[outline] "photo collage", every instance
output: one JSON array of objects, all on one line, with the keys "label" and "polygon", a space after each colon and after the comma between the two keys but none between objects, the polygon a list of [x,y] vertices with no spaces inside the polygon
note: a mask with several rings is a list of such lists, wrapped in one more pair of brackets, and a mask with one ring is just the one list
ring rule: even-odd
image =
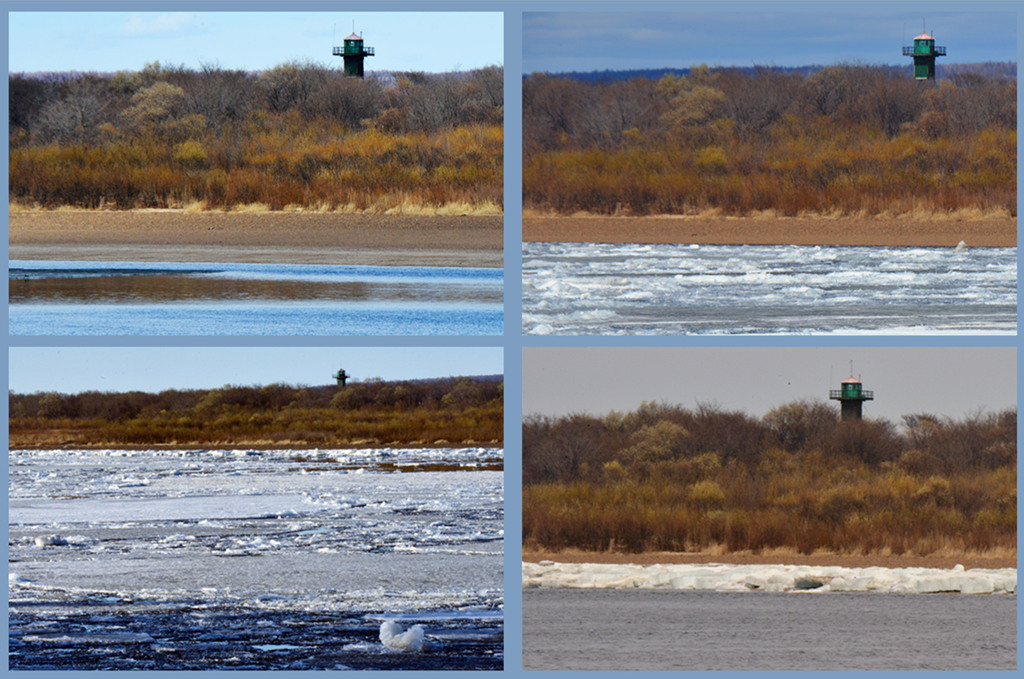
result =
[{"label": "photo collage", "polygon": [[1017,671],[1018,34],[1024,3],[636,2],[497,0],[348,3],[22,1],[5,3],[8,32],[8,671],[490,671],[524,677],[537,671]]}]

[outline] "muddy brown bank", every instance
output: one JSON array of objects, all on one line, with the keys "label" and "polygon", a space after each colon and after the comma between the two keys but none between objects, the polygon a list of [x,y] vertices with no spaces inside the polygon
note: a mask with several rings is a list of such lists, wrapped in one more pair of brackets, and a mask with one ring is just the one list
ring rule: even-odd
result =
[{"label": "muddy brown bank", "polygon": [[9,213],[10,259],[107,261],[228,262],[250,263],[473,267],[502,268],[503,220],[501,216],[370,215],[339,213],[264,212],[205,212],[162,210],[123,211],[75,210],[28,210]]},{"label": "muddy brown bank", "polygon": [[524,562],[536,563],[545,560],[564,563],[632,564],[641,565],[690,564],[722,563],[748,565],[769,564],[816,566],[835,566],[851,568],[881,567],[890,568],[939,568],[948,569],[960,564],[967,568],[1016,568],[1016,557],[1012,555],[971,554],[922,556],[906,554],[901,555],[889,554],[862,555],[844,554],[818,554],[805,555],[784,552],[757,554],[742,552],[732,553],[682,552],[648,552],[633,554],[609,552],[587,552],[575,550],[551,551],[524,549],[521,557]]},{"label": "muddy brown bank", "polygon": [[852,218],[676,217],[528,216],[523,219],[523,241],[529,242],[651,243],[662,244],[775,245],[954,247],[962,240],[969,247],[1012,247],[1016,245],[1016,219],[944,219]]}]

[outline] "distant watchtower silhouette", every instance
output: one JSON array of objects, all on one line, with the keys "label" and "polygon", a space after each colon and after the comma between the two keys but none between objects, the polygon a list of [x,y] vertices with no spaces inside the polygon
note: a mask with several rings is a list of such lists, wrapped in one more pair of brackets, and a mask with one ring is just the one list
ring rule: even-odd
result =
[{"label": "distant watchtower silhouette", "polygon": [[338,387],[345,388],[347,379],[351,376],[349,376],[344,369],[340,369],[332,376],[336,379]]},{"label": "distant watchtower silhouette", "polygon": [[936,74],[935,61],[937,57],[946,55],[946,47],[936,46],[934,37],[924,32],[915,38],[913,46],[903,46],[903,56],[912,56],[914,64],[914,76],[916,80],[934,80]]},{"label": "distant watchtower silhouette", "polygon": [[843,381],[839,390],[830,390],[830,399],[841,401],[841,419],[862,419],[862,402],[868,400],[873,400],[873,392],[864,390],[862,382],[852,376]]},{"label": "distant watchtower silhouette", "polygon": [[351,35],[344,39],[342,46],[334,46],[333,51],[333,55],[343,57],[345,75],[364,78],[364,58],[368,56],[374,56],[374,48],[364,46],[362,37],[353,32]]}]

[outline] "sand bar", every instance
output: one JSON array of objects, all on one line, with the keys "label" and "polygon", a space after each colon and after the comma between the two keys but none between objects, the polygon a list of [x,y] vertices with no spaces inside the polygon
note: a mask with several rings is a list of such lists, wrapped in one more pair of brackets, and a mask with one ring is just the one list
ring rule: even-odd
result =
[{"label": "sand bar", "polygon": [[888,568],[903,568],[916,567],[949,569],[960,563],[966,568],[980,568],[993,569],[1018,567],[1014,556],[994,556],[967,554],[958,556],[925,556],[884,554],[880,555],[817,554],[807,555],[792,553],[753,554],[747,553],[659,552],[647,552],[636,554],[605,552],[585,552],[576,550],[553,552],[523,549],[522,561],[533,563],[546,560],[562,563],[591,563],[648,565],[661,564],[693,564],[720,563],[744,565],[759,564],[801,565],[808,566],[835,566],[851,568],[881,567]]},{"label": "sand bar", "polygon": [[646,217],[611,217],[597,216],[575,217],[530,217],[523,219],[523,240],[529,242],[669,243],[739,245],[809,245],[954,247],[962,240],[970,247],[1011,247],[1016,245],[1016,219],[980,219],[974,220],[940,219],[932,221],[920,219],[853,218],[685,217],[668,216]]},{"label": "sand bar", "polygon": [[9,214],[9,258],[16,259],[99,261],[237,262],[254,263],[477,267],[499,268],[503,266],[503,218],[499,216],[427,216],[281,212],[237,213],[161,210],[123,211],[71,210],[27,210]]}]

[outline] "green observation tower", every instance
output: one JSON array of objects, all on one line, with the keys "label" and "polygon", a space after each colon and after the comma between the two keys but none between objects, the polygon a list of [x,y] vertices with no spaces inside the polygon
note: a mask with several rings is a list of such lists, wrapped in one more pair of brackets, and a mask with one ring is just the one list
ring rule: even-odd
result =
[{"label": "green observation tower", "polygon": [[333,377],[336,381],[339,387],[344,388],[346,383],[350,376],[344,369],[340,369],[335,373],[334,372]]},{"label": "green observation tower", "polygon": [[364,46],[363,37],[354,33],[345,38],[342,46],[334,46],[332,55],[343,57],[345,75],[364,78],[364,58],[368,56],[374,56],[374,48]]},{"label": "green observation tower", "polygon": [[868,400],[873,400],[873,392],[864,390],[861,381],[852,376],[842,382],[840,390],[830,390],[830,400],[840,400],[841,406],[841,420],[862,419],[862,402]]},{"label": "green observation tower", "polygon": [[936,72],[935,61],[937,57],[946,55],[946,48],[935,44],[935,38],[924,31],[921,35],[915,37],[913,46],[903,46],[903,56],[912,56],[914,65],[914,76],[916,80],[934,80]]}]

